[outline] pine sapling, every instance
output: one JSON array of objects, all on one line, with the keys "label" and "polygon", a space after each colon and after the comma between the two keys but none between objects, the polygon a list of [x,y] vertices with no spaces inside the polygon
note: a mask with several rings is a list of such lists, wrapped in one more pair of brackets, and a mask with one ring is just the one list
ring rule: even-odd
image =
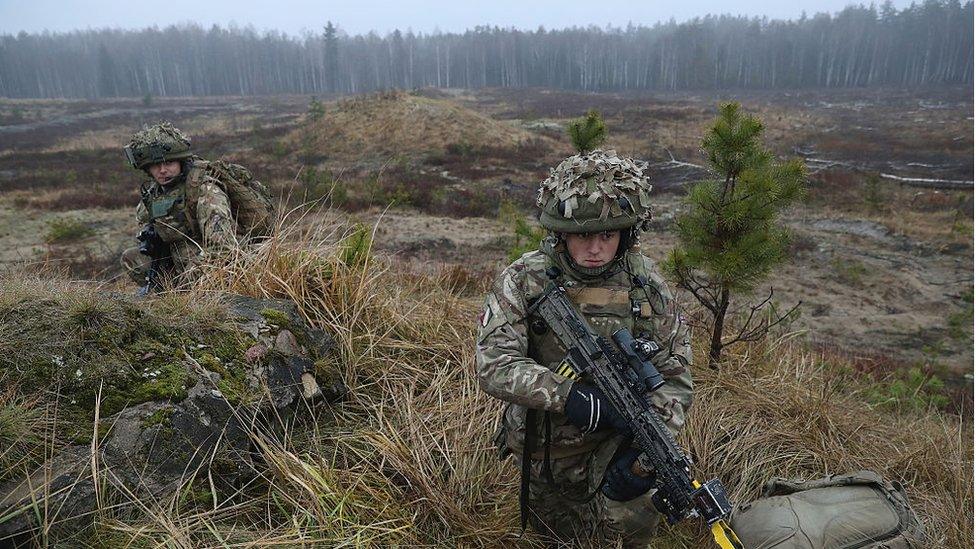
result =
[{"label": "pine sapling", "polygon": [[606,126],[599,112],[591,109],[585,116],[574,120],[568,124],[567,129],[572,141],[573,145],[580,154],[584,154],[597,148],[606,140],[608,132]]},{"label": "pine sapling", "polygon": [[[733,307],[733,297],[749,296],[775,267],[786,260],[789,234],[779,221],[779,215],[802,195],[806,178],[804,166],[797,160],[777,164],[761,141],[763,125],[757,117],[741,114],[739,104],[727,103],[720,106],[720,115],[702,139],[702,149],[712,170],[718,174],[719,179],[701,182],[692,188],[685,200],[686,210],[676,218],[678,243],[668,256],[664,268],[679,286],[691,293],[708,312],[711,322],[709,361],[710,367],[717,368],[724,348],[733,343],[759,340],[774,326],[792,315],[799,304],[782,315],[776,315],[772,300],[773,291],[756,303]],[[742,312],[744,317],[737,332],[729,337],[725,333],[725,324],[729,313]]]}]

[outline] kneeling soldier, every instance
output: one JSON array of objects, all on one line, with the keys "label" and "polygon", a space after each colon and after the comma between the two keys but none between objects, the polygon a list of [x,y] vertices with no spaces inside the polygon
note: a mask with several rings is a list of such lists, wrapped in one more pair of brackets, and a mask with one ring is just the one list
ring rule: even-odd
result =
[{"label": "kneeling soldier", "polygon": [[141,187],[142,198],[136,209],[136,217],[145,227],[139,236],[140,245],[124,250],[121,261],[129,276],[148,292],[158,286],[160,275],[175,276],[185,271],[197,261],[205,251],[219,247],[228,248],[237,245],[237,228],[227,193],[216,180],[202,179],[190,189],[188,183],[196,164],[207,164],[192,153],[189,139],[179,130],[168,123],[160,123],[144,129],[136,133],[124,150],[127,159],[132,167],[143,171],[149,178]]}]

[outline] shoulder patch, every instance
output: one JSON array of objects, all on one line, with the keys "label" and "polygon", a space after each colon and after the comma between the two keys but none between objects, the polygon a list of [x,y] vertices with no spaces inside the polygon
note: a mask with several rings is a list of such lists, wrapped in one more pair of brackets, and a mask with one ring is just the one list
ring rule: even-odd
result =
[{"label": "shoulder patch", "polygon": [[488,294],[485,303],[485,308],[478,318],[478,331],[477,342],[480,343],[500,327],[508,322],[497,296],[493,292]]},{"label": "shoulder patch", "polygon": [[485,309],[482,313],[479,318],[480,324],[482,328],[486,327],[490,321],[492,317],[492,309],[490,303],[486,303]]}]

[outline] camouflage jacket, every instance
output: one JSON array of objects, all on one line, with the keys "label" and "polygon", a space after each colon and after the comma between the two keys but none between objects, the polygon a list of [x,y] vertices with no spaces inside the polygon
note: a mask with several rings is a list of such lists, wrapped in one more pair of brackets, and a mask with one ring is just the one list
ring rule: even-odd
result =
[{"label": "camouflage jacket", "polygon": [[[501,273],[487,297],[476,341],[476,372],[481,388],[493,396],[509,403],[504,412],[504,443],[514,451],[520,451],[524,439],[526,410],[532,408],[549,412],[552,430],[551,457],[556,458],[586,452],[611,436],[608,431],[584,435],[565,419],[563,412],[572,381],[554,372],[565,357],[565,351],[542,320],[526,316],[528,301],[540,294],[547,283],[546,268],[559,263],[557,250],[544,244],[541,250],[525,254]],[[653,404],[674,433],[683,425],[692,397],[692,382],[690,372],[691,351],[688,328],[683,322],[672,295],[650,259],[637,252],[628,252],[624,258],[630,274],[623,270],[604,279],[590,280],[575,277],[563,268],[563,282],[571,298],[596,332],[607,337],[619,327],[628,327],[637,335],[644,333],[654,339],[663,349],[651,359],[666,379],[666,384],[653,394]],[[631,274],[645,277],[649,282],[644,288],[632,287]],[[541,416],[535,432],[541,433]]]},{"label": "camouflage jacket", "polygon": [[191,164],[184,179],[164,187],[152,180],[144,186],[144,196],[136,208],[137,219],[142,225],[154,221],[158,233],[163,240],[170,243],[191,243],[202,249],[217,247],[231,247],[236,244],[237,230],[228,196],[218,183],[203,176],[202,168]]}]

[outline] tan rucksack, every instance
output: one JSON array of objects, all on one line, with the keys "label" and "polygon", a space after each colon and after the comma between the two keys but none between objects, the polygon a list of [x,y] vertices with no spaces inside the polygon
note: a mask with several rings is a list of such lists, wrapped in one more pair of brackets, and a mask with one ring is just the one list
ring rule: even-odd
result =
[{"label": "tan rucksack", "polygon": [[886,481],[873,471],[860,471],[809,481],[793,481],[776,477],[768,481],[759,500],[738,506],[730,523],[746,549],[850,549],[857,548],[880,549],[906,549],[923,547],[925,540],[923,526],[909,504],[905,491],[899,483]]},{"label": "tan rucksack", "polygon": [[[275,223],[275,213],[271,194],[265,186],[254,178],[248,169],[240,165],[221,161],[208,161],[195,158],[187,179],[188,207],[192,207],[197,202],[191,193],[197,192],[201,184],[209,181],[217,184],[227,194],[231,207],[231,212],[237,224],[237,235],[253,237],[269,235]],[[191,211],[191,215],[195,216],[195,212]]]}]

